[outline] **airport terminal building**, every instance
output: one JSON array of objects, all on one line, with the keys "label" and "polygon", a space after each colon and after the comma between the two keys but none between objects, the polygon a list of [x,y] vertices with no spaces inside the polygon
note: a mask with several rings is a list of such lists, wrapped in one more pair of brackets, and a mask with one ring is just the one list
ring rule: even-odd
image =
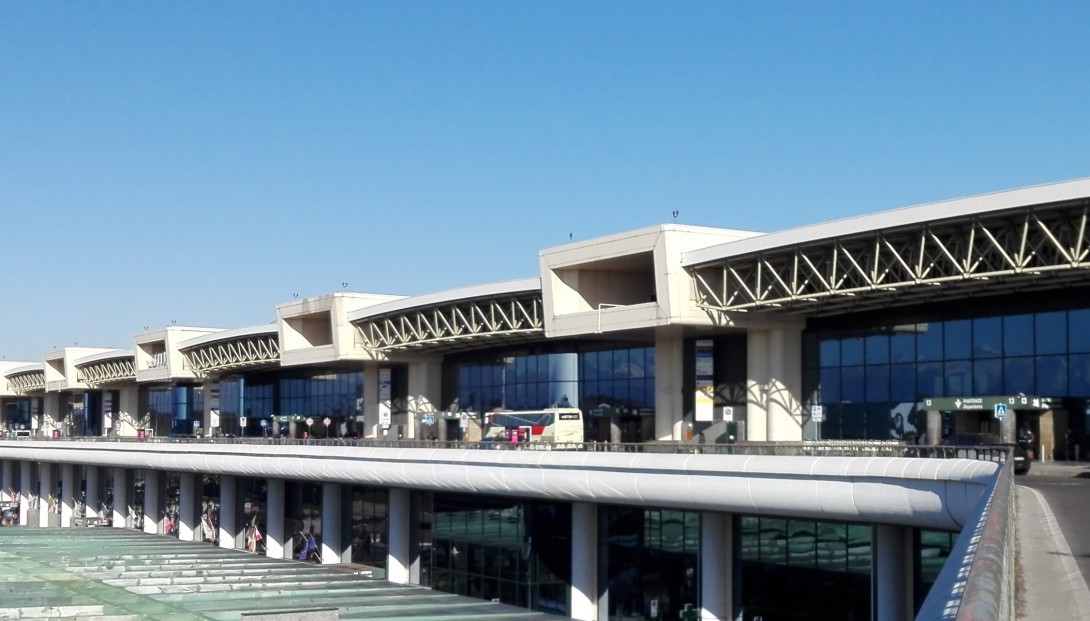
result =
[{"label": "airport terminal building", "polygon": [[[1032,431],[1036,457],[1075,458],[1086,437],[1090,404],[1090,180],[1078,180],[890,211],[771,233],[666,224],[540,250],[540,273],[532,278],[414,296],[342,292],[281,303],[272,324],[229,329],[167,326],[141,332],[119,348],[64,347],[28,363],[0,362],[2,493],[27,524],[70,526],[104,518],[119,526],[246,549],[259,531],[265,555],[294,558],[313,536],[322,563],[355,563],[380,569],[388,579],[580,619],[675,619],[688,603],[706,619],[913,619],[957,539],[1001,469],[989,461],[733,454],[731,447],[758,443],[799,447],[850,440],[872,447],[931,446],[952,435],[986,434],[1012,444],[1022,428]],[[526,428],[503,442],[483,442],[497,411],[546,412],[553,408],[578,409],[585,443],[567,450],[535,450],[551,422],[525,415]]]}]

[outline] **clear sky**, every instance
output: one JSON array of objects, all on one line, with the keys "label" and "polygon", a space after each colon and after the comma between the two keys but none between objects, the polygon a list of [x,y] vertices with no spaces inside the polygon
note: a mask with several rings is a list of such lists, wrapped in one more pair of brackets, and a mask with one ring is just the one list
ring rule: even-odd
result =
[{"label": "clear sky", "polygon": [[580,1],[110,2],[0,2],[0,356],[39,363],[45,350],[70,345],[131,348],[134,333],[171,324],[239,328],[273,321],[278,302],[342,290],[413,295],[538,275],[537,253],[543,248],[666,222],[720,227],[769,231],[948,198],[1090,176],[1090,2],[637,2]]}]

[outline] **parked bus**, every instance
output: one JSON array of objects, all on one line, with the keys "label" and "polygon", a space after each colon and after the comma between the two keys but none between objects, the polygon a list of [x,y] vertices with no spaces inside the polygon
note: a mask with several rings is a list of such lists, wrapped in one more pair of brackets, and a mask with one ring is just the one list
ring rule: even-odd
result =
[{"label": "parked bus", "polygon": [[549,409],[528,411],[497,411],[485,414],[486,430],[482,441],[523,443],[530,442],[561,443],[584,443],[584,429],[582,412],[577,408],[553,408]]}]

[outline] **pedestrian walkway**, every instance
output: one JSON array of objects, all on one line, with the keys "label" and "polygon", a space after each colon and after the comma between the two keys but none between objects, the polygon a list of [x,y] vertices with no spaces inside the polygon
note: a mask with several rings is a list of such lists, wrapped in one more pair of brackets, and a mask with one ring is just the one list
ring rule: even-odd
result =
[{"label": "pedestrian walkway", "polygon": [[[1033,489],[1019,485],[1017,489],[1017,548],[1019,555],[1020,604],[1018,617],[1019,621],[1079,621],[1090,618],[1090,591],[1077,566],[1070,548],[1059,527],[1051,509],[1041,494]],[[1030,473],[1042,476],[1076,476],[1082,472],[1090,472],[1090,464],[1074,464],[1052,462],[1048,464],[1034,464]]]}]

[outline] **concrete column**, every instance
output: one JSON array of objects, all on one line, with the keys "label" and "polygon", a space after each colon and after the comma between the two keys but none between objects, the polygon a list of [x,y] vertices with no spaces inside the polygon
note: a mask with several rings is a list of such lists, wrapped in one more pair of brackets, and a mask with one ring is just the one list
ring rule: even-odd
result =
[{"label": "concrete column", "polygon": [[912,621],[913,611],[911,556],[911,529],[902,526],[876,525],[874,529],[874,569],[872,573],[872,600],[875,604],[875,621]]},{"label": "concrete column", "polygon": [[161,472],[156,470],[144,470],[144,497],[143,510],[144,514],[143,529],[145,533],[154,534],[160,534],[160,496],[163,483],[163,477]]},{"label": "concrete column", "polygon": [[388,546],[387,579],[392,582],[400,584],[407,584],[411,581],[409,572],[411,563],[410,536],[410,502],[411,494],[408,489],[398,488],[390,488],[388,499]]},{"label": "concrete column", "polygon": [[320,551],[322,564],[338,564],[341,560],[342,495],[341,484],[333,482],[327,482],[322,484],[322,511],[321,520],[322,526]]},{"label": "concrete column", "polygon": [[79,493],[75,475],[75,465],[68,463],[60,465],[61,487],[61,527],[71,527],[74,513],[74,507]]},{"label": "concrete column", "polygon": [[441,410],[442,368],[442,359],[434,359],[409,363],[408,376],[407,438],[412,439],[418,437],[417,431],[424,418],[425,414]]},{"label": "concrete column", "polygon": [[28,460],[19,462],[20,477],[19,494],[19,524],[27,527],[31,493],[31,488],[33,483],[32,478],[32,464]]},{"label": "concrete column", "polygon": [[[1016,413],[1013,408],[1009,408],[1005,417],[1000,423],[1000,428],[1001,438],[1004,443],[1013,444],[1017,443],[1017,430]],[[1068,459],[1072,459],[1070,456]]]},{"label": "concrete column", "polygon": [[926,444],[934,446],[942,443],[942,417],[941,412],[933,410],[928,410],[927,415]]},{"label": "concrete column", "polygon": [[801,399],[802,383],[802,347],[801,328],[786,328],[769,331],[767,403],[768,440],[797,442],[802,440],[802,431],[803,427]]},{"label": "concrete column", "polygon": [[179,480],[179,506],[177,523],[179,539],[183,541],[194,541],[197,531],[197,527],[200,518],[197,509],[197,477],[195,473],[180,473]]},{"label": "concrete column", "polygon": [[88,465],[84,467],[85,489],[85,517],[97,520],[101,515],[100,509],[101,497],[101,469],[97,466]]},{"label": "concrete column", "polygon": [[137,428],[141,426],[142,414],[139,410],[139,394],[137,385],[123,386],[119,389],[119,402],[113,406],[118,410],[115,419],[115,432],[118,436],[127,437],[135,437],[137,433]]},{"label": "concrete column", "polygon": [[378,372],[378,364],[365,364],[363,370],[364,396],[364,436],[371,438],[382,437],[382,431],[379,425]]},{"label": "concrete column", "polygon": [[684,438],[683,420],[684,416],[684,386],[683,381],[684,359],[684,340],[680,331],[668,330],[658,330],[655,336],[655,438],[660,441],[680,440]]},{"label": "concrete column", "polygon": [[746,413],[746,441],[768,441],[767,388],[770,374],[769,365],[769,341],[767,332],[759,330],[748,330],[747,335],[747,371],[746,390],[747,394]]},{"label": "concrete column", "polygon": [[732,618],[733,592],[733,520],[731,514],[707,511],[701,513],[700,579],[701,583],[701,620],[716,620]]},{"label": "concrete column", "polygon": [[230,475],[220,475],[219,480],[220,485],[218,539],[219,548],[234,549],[238,530],[237,509],[238,502],[237,491],[237,477]]},{"label": "concrete column", "polygon": [[2,478],[0,494],[4,501],[13,503],[17,500],[13,491],[16,487],[15,480],[15,463],[11,460],[2,460]]},{"label": "concrete column", "polygon": [[572,564],[571,595],[571,618],[581,621],[596,621],[598,617],[597,559],[598,541],[598,507],[596,503],[574,502],[572,506],[571,545]]},{"label": "concrete column", "polygon": [[214,402],[212,398],[213,393],[218,394],[219,390],[219,381],[207,380],[202,383],[204,399],[203,397],[203,406],[200,435],[205,436],[209,436],[213,427],[212,414],[212,407]]},{"label": "concrete column", "polygon": [[129,483],[128,470],[125,468],[116,467],[112,468],[113,486],[113,505],[112,526],[115,528],[125,528],[129,527]]},{"label": "concrete column", "polygon": [[285,514],[285,484],[283,479],[268,478],[267,482],[266,533],[264,533],[266,548],[266,556],[270,558],[287,558],[291,553],[291,546],[285,546],[284,518]]},{"label": "concrete column", "polygon": [[39,489],[38,493],[39,499],[39,527],[48,527],[48,523],[50,513],[49,506],[55,495],[54,474],[54,464],[47,462],[41,462],[39,465]]},{"label": "concrete column", "polygon": [[62,429],[62,420],[65,412],[61,407],[67,407],[67,403],[62,398],[62,393],[47,393],[43,398],[42,427],[40,433],[46,437],[51,437],[53,431]]}]

